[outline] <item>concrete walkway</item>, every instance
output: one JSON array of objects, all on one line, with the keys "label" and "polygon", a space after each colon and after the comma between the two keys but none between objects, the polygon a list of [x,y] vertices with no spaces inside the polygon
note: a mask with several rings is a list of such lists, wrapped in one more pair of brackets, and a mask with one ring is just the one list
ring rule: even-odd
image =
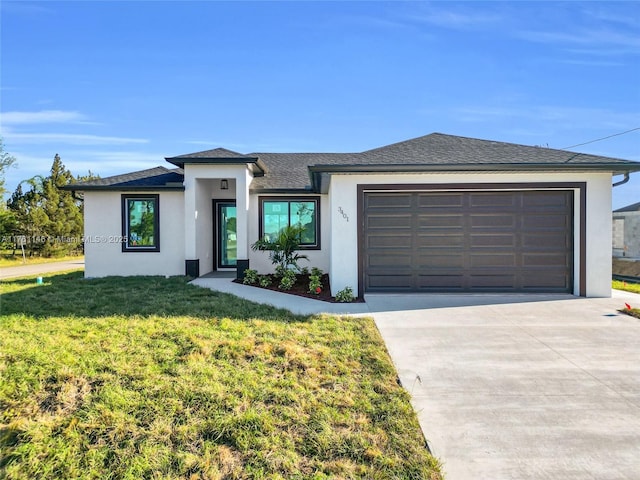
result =
[{"label": "concrete walkway", "polygon": [[444,463],[444,470],[450,480],[490,479],[495,480],[584,479],[639,479],[640,472],[640,320],[617,312],[626,303],[639,307],[640,295],[615,291],[610,299],[587,299],[564,295],[369,295],[366,304],[331,304],[231,283],[230,279],[196,279],[196,284],[305,314],[325,312],[373,316],[381,332],[403,385],[409,392],[431,450]]},{"label": "concrete walkway", "polygon": [[234,283],[233,278],[217,277],[201,277],[191,281],[192,284],[218,291],[229,293],[259,303],[271,305],[280,308],[287,309],[295,314],[310,315],[321,313],[344,314],[358,314],[369,313],[366,303],[330,303],[255,287]]},{"label": "concrete walkway", "polygon": [[43,274],[50,273],[61,272],[80,268],[84,268],[84,262],[83,258],[78,260],[69,260],[65,261],[28,265],[30,264],[10,267],[4,267],[0,268],[0,279],[4,279]]}]

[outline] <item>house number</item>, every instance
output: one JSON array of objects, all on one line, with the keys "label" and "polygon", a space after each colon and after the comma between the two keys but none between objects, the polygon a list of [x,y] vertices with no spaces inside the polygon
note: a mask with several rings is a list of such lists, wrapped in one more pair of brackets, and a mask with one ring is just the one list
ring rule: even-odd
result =
[{"label": "house number", "polygon": [[349,222],[349,218],[347,214],[343,211],[342,207],[338,207],[338,210],[339,212],[346,221]]}]

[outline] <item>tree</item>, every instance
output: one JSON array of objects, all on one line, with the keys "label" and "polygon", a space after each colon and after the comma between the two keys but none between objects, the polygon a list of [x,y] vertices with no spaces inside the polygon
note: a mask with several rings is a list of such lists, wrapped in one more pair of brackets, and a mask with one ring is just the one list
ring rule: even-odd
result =
[{"label": "tree", "polygon": [[[44,179],[40,176],[36,176],[19,184],[7,204],[9,210],[13,213],[15,220],[12,233],[14,239],[24,237],[26,241],[25,245],[31,257],[36,252],[42,251],[43,246],[42,242],[38,240],[46,236],[44,228],[48,220],[42,206],[43,199],[42,194],[42,184]],[[24,184],[28,185],[28,189],[23,189]],[[14,246],[17,246],[17,242],[14,242]]]},{"label": "tree", "polygon": [[7,244],[12,232],[15,228],[16,220],[12,211],[7,208],[4,196],[6,192],[5,185],[5,173],[8,168],[16,165],[16,158],[5,151],[2,137],[0,137],[0,245],[4,245]]},{"label": "tree", "polygon": [[16,158],[4,150],[4,145],[2,137],[0,137],[0,197],[3,197],[6,192],[5,187],[5,174],[6,170],[12,166],[16,166]]},{"label": "tree", "polygon": [[[19,185],[8,203],[8,207],[14,214],[16,221],[14,235],[25,235],[28,239],[27,243],[30,254],[38,253],[44,256],[53,256],[69,254],[82,248],[81,238],[83,231],[82,200],[73,196],[73,192],[60,189],[77,181],[65,167],[59,155],[56,154],[48,177],[37,176],[23,182]],[[97,178],[89,171],[89,177],[78,177],[85,179]],[[28,190],[23,189],[23,185],[28,186]]]},{"label": "tree", "polygon": [[48,177],[44,180],[42,188],[44,201],[42,205],[47,218],[45,229],[49,238],[48,247],[52,254],[67,254],[78,247],[83,228],[83,221],[79,201],[75,199],[70,191],[61,190],[62,187],[75,183],[75,178],[64,166],[58,154],[56,154]]}]

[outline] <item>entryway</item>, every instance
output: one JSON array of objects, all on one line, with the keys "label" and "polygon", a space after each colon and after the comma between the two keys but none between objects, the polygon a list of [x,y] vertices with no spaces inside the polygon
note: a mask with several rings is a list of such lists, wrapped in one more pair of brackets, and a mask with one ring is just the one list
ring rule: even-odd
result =
[{"label": "entryway", "polygon": [[215,270],[224,269],[235,268],[237,261],[237,229],[236,201],[227,199],[223,200],[213,199],[214,229],[214,250],[216,258],[214,264]]}]

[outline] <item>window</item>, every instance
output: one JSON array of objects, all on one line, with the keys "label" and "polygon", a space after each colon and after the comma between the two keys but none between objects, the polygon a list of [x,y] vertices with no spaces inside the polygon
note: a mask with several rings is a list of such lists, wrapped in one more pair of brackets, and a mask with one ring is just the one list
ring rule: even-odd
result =
[{"label": "window", "polygon": [[300,243],[301,247],[309,249],[320,249],[319,206],[319,198],[315,197],[302,198],[280,197],[260,197],[260,238],[274,239],[282,229],[288,226],[302,226],[303,230],[301,234]]},{"label": "window", "polygon": [[122,195],[122,252],[160,252],[159,235],[159,195]]}]

